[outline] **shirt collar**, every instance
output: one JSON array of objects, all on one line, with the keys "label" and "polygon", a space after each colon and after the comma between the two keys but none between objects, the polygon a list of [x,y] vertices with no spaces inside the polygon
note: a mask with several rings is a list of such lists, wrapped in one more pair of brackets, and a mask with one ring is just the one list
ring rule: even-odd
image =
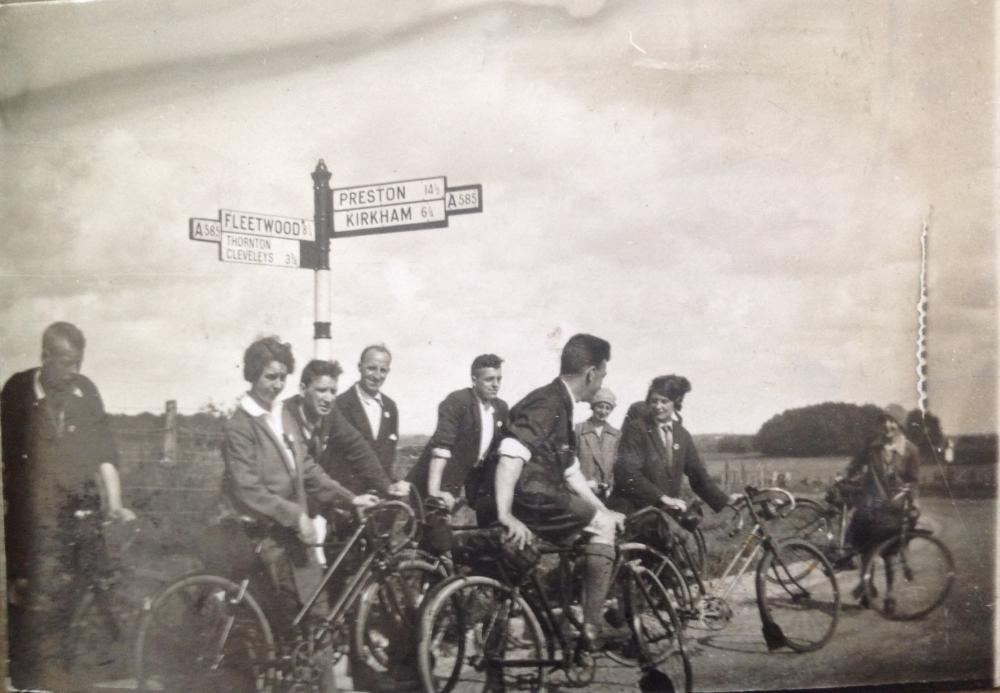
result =
[{"label": "shirt collar", "polygon": [[[41,400],[46,398],[46,394],[42,385],[40,377],[41,367],[35,370],[33,378],[33,383],[36,400]],[[72,394],[78,397],[83,397],[83,392],[79,386],[73,385]]]},{"label": "shirt collar", "polygon": [[473,396],[479,407],[482,412],[492,412],[495,408],[495,402],[490,402],[488,403],[483,401],[473,390]]},{"label": "shirt collar", "polygon": [[252,417],[266,416],[272,413],[262,407],[251,397],[249,393],[247,393],[240,399],[240,407]]},{"label": "shirt collar", "polygon": [[561,383],[568,394],[571,402],[575,404],[576,399],[570,387],[562,377],[559,377],[558,379],[560,383]]},{"label": "shirt collar", "polygon": [[362,388],[360,387],[360,383],[356,383],[355,387],[359,396],[363,402],[369,402],[373,401],[378,402],[380,406],[383,404],[382,399],[381,392],[380,392],[373,396],[368,393]]}]

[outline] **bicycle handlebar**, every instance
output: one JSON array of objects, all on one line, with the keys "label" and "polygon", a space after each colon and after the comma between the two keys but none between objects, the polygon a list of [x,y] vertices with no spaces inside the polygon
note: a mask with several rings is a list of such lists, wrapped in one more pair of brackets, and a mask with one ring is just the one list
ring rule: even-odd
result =
[{"label": "bicycle handlebar", "polygon": [[738,519],[737,525],[730,532],[730,536],[734,536],[743,529],[744,523],[743,513],[747,511],[758,525],[764,520],[787,516],[795,508],[795,498],[788,490],[778,487],[769,487],[761,489],[751,486],[746,486],[743,491],[742,497],[729,506],[734,510]]}]

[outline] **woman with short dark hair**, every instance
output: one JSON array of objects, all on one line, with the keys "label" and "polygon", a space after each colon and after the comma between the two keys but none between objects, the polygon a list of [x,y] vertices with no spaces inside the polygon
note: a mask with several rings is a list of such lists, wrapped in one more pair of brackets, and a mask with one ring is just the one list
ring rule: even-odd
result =
[{"label": "woman with short dark hair", "polygon": [[242,373],[251,386],[226,424],[223,451],[225,466],[222,488],[227,510],[226,517],[239,519],[270,579],[251,583],[251,588],[280,630],[289,625],[300,604],[292,564],[304,564],[309,560],[305,545],[316,542],[315,530],[307,510],[307,500],[343,507],[372,505],[378,499],[368,494],[356,495],[328,476],[309,455],[307,445],[287,426],[278,399],[295,364],[290,345],[273,336],[258,339],[245,350]]}]

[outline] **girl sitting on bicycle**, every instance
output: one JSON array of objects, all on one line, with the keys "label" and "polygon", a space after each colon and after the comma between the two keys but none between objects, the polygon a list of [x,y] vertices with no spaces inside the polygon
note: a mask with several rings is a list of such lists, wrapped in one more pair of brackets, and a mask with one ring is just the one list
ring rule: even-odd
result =
[{"label": "girl sitting on bicycle", "polygon": [[[676,374],[656,377],[650,384],[645,402],[631,407],[623,428],[614,470],[614,487],[609,505],[616,510],[629,514],[647,506],[659,506],[676,513],[683,513],[687,508],[686,502],[680,498],[683,480],[686,475],[693,492],[717,512],[739,498],[739,494],[727,495],[709,475],[690,434],[683,426],[679,415],[685,395],[692,389],[689,380]],[[650,527],[648,541],[667,549],[670,541],[669,528]]]},{"label": "girl sitting on bicycle", "polygon": [[[914,488],[918,480],[919,454],[915,445],[906,439],[896,419],[884,411],[878,418],[878,430],[872,441],[852,460],[845,472],[845,482],[857,486],[856,506],[846,531],[846,540],[864,556],[881,542],[899,532],[902,522],[906,520],[902,515],[902,507],[892,499],[907,486]],[[860,582],[852,593],[865,605],[863,586]],[[865,560],[860,568],[864,570]]]},{"label": "girl sitting on bicycle", "polygon": [[[307,442],[297,436],[292,422],[285,419],[278,397],[284,388],[287,376],[294,371],[294,358],[289,345],[274,337],[266,337],[251,344],[243,356],[243,376],[252,385],[226,424],[223,451],[225,466],[222,488],[224,501],[223,522],[235,520],[243,531],[224,536],[215,558],[242,565],[223,566],[223,574],[253,571],[250,588],[280,633],[289,625],[300,605],[294,567],[304,565],[310,560],[305,546],[316,542],[315,529],[307,511],[307,500],[342,507],[366,507],[378,502],[376,496],[365,494],[356,495],[326,474],[307,452]],[[256,555],[257,565],[248,565]]]}]

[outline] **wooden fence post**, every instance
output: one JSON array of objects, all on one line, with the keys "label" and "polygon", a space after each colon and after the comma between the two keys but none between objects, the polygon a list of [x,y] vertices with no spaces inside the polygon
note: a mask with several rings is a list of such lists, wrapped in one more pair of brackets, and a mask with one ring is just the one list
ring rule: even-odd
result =
[{"label": "wooden fence post", "polygon": [[178,444],[177,415],[177,404],[176,400],[168,400],[166,403],[165,418],[163,450],[160,462],[167,465],[175,464],[178,460],[177,456]]}]

